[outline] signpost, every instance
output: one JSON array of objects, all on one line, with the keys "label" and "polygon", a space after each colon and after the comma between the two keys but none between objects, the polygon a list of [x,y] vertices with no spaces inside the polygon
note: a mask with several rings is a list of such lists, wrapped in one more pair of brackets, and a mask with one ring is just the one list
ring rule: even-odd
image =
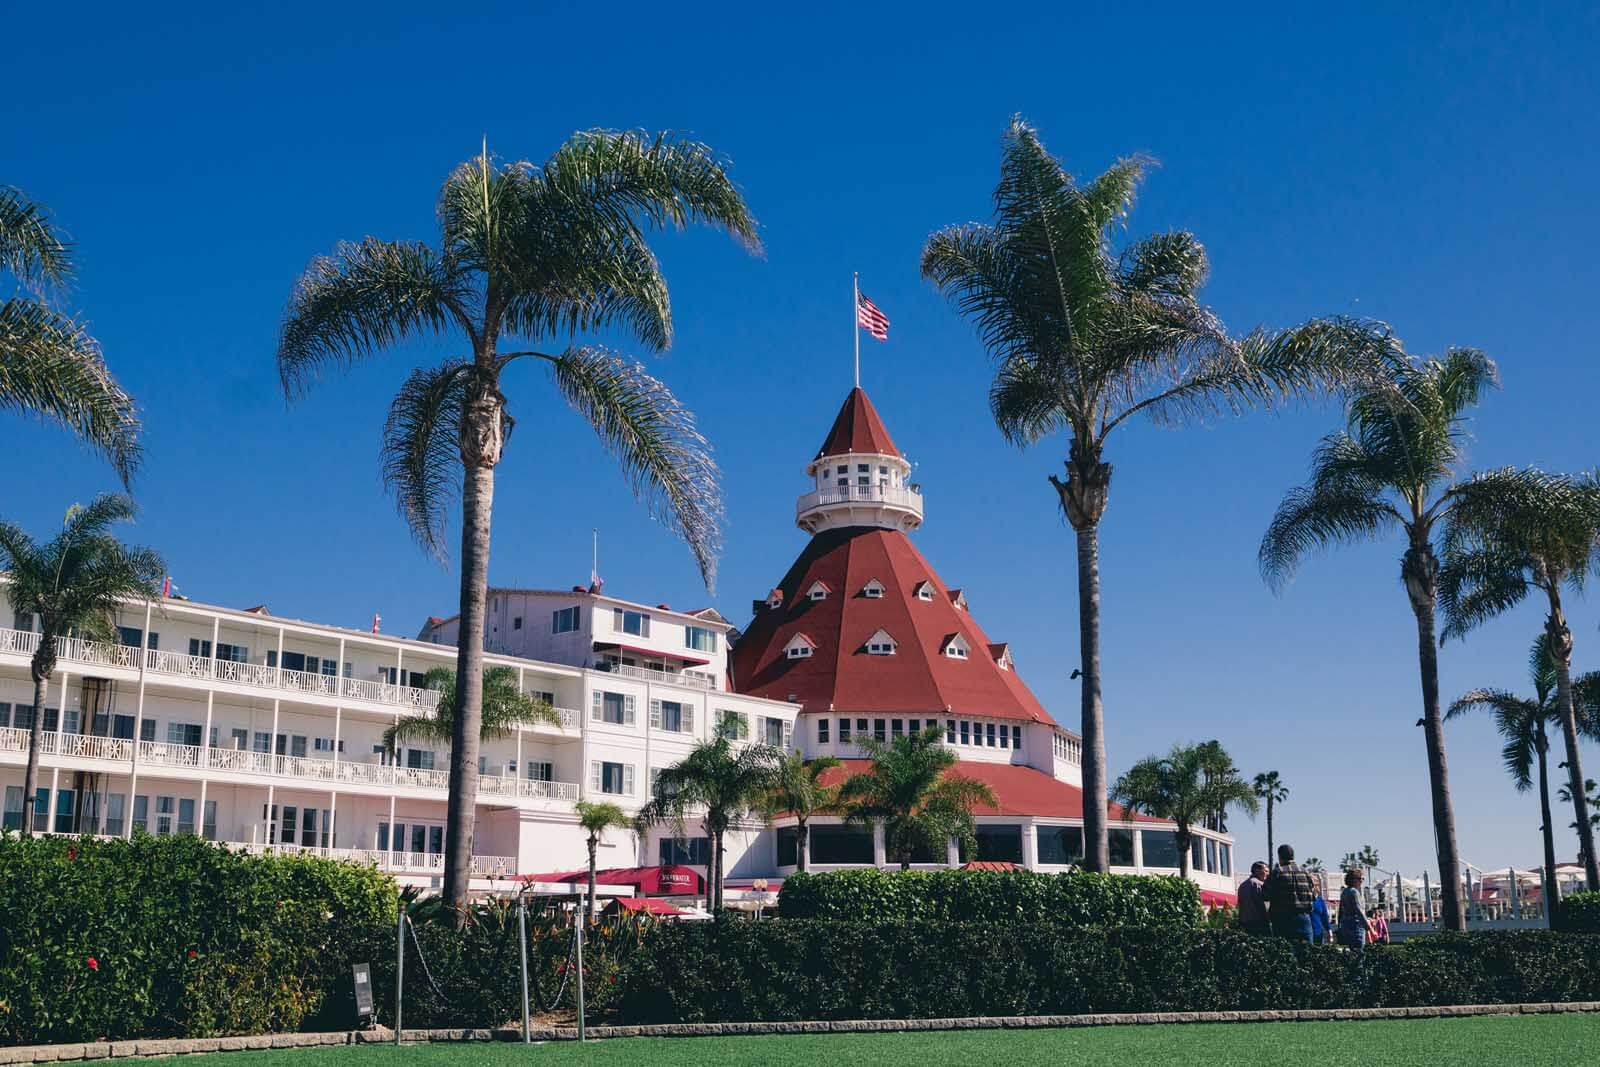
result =
[{"label": "signpost", "polygon": [[365,1017],[369,1026],[372,1024],[375,1010],[369,963],[353,964],[354,991],[358,1018]]}]

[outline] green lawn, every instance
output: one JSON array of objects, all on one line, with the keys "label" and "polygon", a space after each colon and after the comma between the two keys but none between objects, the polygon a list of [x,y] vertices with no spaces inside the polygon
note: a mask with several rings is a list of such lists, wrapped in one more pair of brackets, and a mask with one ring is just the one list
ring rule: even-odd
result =
[{"label": "green lawn", "polygon": [[[706,1038],[618,1039],[580,1045],[565,1041],[525,1048],[519,1044],[462,1044],[407,1047],[367,1046],[222,1054],[222,1063],[250,1067],[380,1067],[421,1064],[456,1067],[526,1064],[647,1064],[651,1067],[818,1063],[880,1067],[954,1062],[1000,1064],[1165,1064],[1174,1067],[1329,1062],[1375,1064],[1505,1063],[1520,1066],[1592,1062],[1600,1043],[1600,1016],[1545,1016],[1361,1022],[1179,1025],[1022,1031],[981,1031]],[[177,1065],[178,1059],[142,1062]],[[187,1056],[181,1063],[193,1067],[197,1061]]]}]

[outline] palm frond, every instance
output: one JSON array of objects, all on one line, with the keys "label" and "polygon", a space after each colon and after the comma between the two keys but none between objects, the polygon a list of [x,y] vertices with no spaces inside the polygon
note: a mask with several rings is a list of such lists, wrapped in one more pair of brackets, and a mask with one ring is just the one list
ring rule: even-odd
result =
[{"label": "palm frond", "polygon": [[469,362],[451,360],[439,367],[413,370],[393,400],[384,426],[381,450],[382,476],[386,490],[394,495],[398,511],[419,543],[434,557],[441,560],[448,556],[445,525],[448,507],[460,491],[459,432],[468,382],[473,367]]},{"label": "palm frond", "polygon": [[1520,603],[1531,589],[1524,576],[1523,559],[1496,546],[1463,547],[1458,541],[1446,549],[1440,566],[1438,608],[1445,622],[1440,641],[1459,637]]},{"label": "palm frond", "polygon": [[325,366],[344,367],[409,338],[440,333],[453,324],[476,340],[476,332],[466,310],[474,303],[469,283],[452,257],[439,255],[420,242],[386,242],[370,237],[358,243],[340,243],[333,256],[320,256],[312,261],[294,287],[281,328],[277,356],[281,385],[287,397],[300,396]]},{"label": "palm frond", "polygon": [[593,427],[607,449],[617,459],[635,496],[645,502],[652,516],[684,540],[694,554],[707,587],[714,588],[717,557],[721,547],[722,504],[719,472],[709,444],[696,427],[693,415],[664,384],[647,373],[641,365],[596,347],[578,346],[551,360],[554,382],[571,405]]},{"label": "palm frond", "polygon": [[1294,575],[1301,561],[1313,551],[1369,539],[1400,522],[1398,515],[1387,503],[1367,492],[1339,487],[1320,487],[1313,485],[1291,489],[1278,507],[1258,549],[1258,563],[1264,579],[1273,590],[1281,589]]},{"label": "palm frond", "polygon": [[36,292],[47,284],[64,285],[72,275],[71,253],[64,236],[53,224],[43,206],[31,200],[18,189],[0,186],[0,268],[8,271],[24,286]]},{"label": "palm frond", "polygon": [[37,414],[66,428],[108,460],[126,486],[141,463],[140,426],[135,403],[114,378],[104,362],[99,346],[80,323],[30,299],[14,298],[0,304],[0,407]]},{"label": "palm frond", "polygon": [[974,223],[948,227],[929,236],[921,256],[921,274],[941,292],[963,316],[971,319],[987,352],[1003,367],[1013,361],[1066,350],[1068,343],[1067,325],[1051,313],[1051,306],[1041,298],[1034,267],[993,227]]},{"label": "palm frond", "polygon": [[1017,447],[1027,447],[1062,429],[1068,429],[1081,436],[1092,434],[1094,427],[1073,419],[1078,410],[1069,380],[1065,380],[1056,361],[1015,358],[1000,364],[991,385],[989,399],[992,417],[1006,439]]}]

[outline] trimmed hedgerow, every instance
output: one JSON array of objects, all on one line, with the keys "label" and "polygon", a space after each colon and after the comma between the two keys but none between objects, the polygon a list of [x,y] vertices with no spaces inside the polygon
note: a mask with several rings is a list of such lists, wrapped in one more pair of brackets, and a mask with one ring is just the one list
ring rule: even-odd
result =
[{"label": "trimmed hedgerow", "polygon": [[1578,892],[1563,898],[1556,913],[1556,928],[1567,932],[1600,934],[1600,892]]},{"label": "trimmed hedgerow", "polygon": [[876,924],[805,920],[668,924],[652,934],[624,972],[617,1016],[626,1023],[926,1017],[1444,1005],[1600,999],[1600,937],[1539,932],[1490,933],[1420,938],[1401,945],[1370,947],[1362,961],[1345,951],[1228,931],[1069,928],[1039,920],[1014,923]]},{"label": "trimmed hedgerow", "polygon": [[779,898],[779,913],[785,918],[878,922],[995,922],[1032,921],[1042,916],[1059,925],[1185,929],[1197,927],[1204,921],[1197,886],[1183,878],[1083,873],[1046,874],[1023,869],[1008,871],[956,870],[902,872],[866,869],[794,875],[784,881]]},{"label": "trimmed hedgerow", "polygon": [[397,896],[393,881],[369,868],[312,858],[240,856],[191,835],[112,841],[0,834],[0,1044],[285,1031],[317,1026],[348,1026],[353,1020],[350,967],[353,962],[392,959]]}]

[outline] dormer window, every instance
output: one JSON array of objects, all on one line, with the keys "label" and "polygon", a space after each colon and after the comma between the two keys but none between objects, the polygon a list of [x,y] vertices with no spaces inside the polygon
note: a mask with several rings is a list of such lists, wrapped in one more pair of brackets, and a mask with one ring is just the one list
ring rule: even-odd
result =
[{"label": "dormer window", "polygon": [[813,655],[816,645],[805,634],[796,634],[785,647],[785,654],[787,658],[792,660],[797,659],[809,658]]},{"label": "dormer window", "polygon": [[781,588],[774,588],[769,594],[766,601],[768,609],[775,610],[781,607],[784,600],[784,596]]},{"label": "dormer window", "polygon": [[993,655],[996,663],[1002,670],[1009,671],[1014,670],[1014,661],[1008,645],[1003,643],[990,646]]},{"label": "dormer window", "polygon": [[807,592],[807,598],[812,601],[821,601],[827,599],[830,591],[829,587],[819,579],[811,585]]},{"label": "dormer window", "polygon": [[879,629],[869,638],[866,644],[866,650],[869,655],[880,655],[885,656],[895,654],[897,645],[893,638],[883,629]]},{"label": "dormer window", "polygon": [[955,633],[947,636],[943,644],[942,653],[949,658],[965,660],[969,657],[970,647],[960,633]]},{"label": "dormer window", "polygon": [[935,592],[931,582],[925,579],[917,583],[914,589],[914,594],[919,601],[930,602],[934,600]]},{"label": "dormer window", "polygon": [[967,610],[968,606],[967,601],[962,590],[958,589],[953,589],[947,593],[954,607],[963,611]]},{"label": "dormer window", "polygon": [[866,583],[861,592],[861,595],[866,598],[879,599],[883,598],[885,594],[885,587],[878,579],[874,578]]}]

